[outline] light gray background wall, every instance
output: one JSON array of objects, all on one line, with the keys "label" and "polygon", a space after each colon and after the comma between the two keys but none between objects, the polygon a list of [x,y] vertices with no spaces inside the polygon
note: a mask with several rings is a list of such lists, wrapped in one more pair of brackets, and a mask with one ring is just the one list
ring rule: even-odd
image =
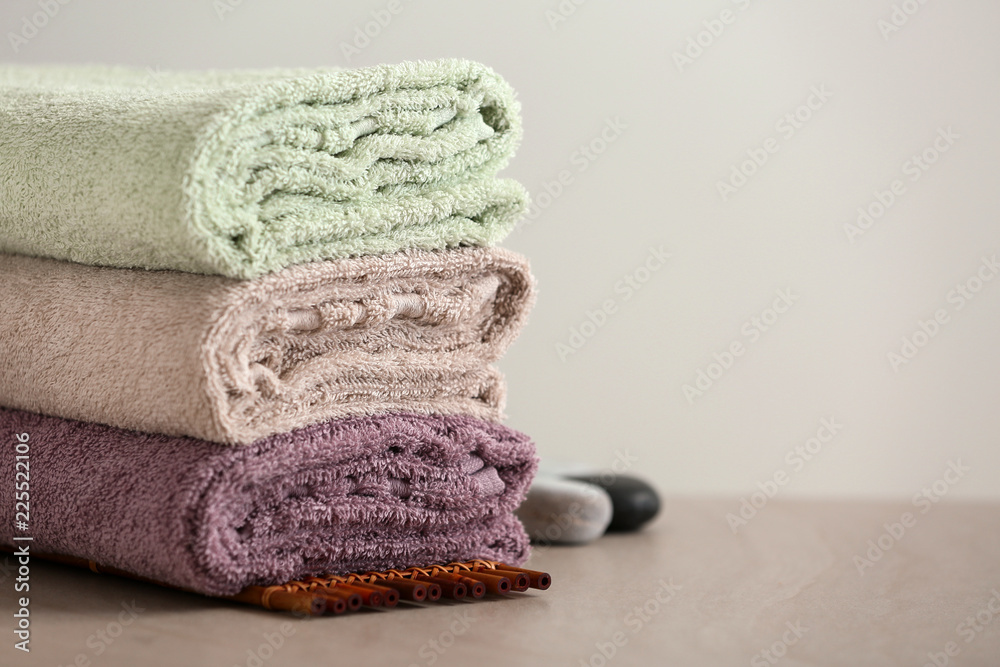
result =
[{"label": "light gray background wall", "polygon": [[[669,492],[747,494],[779,472],[780,494],[913,495],[942,476],[952,460],[969,467],[947,494],[999,496],[1000,280],[986,281],[970,301],[951,291],[970,280],[974,289],[982,260],[1000,252],[998,220],[1000,5],[988,0],[879,0],[616,2],[557,0],[492,2],[247,0],[160,2],[70,0],[24,42],[39,0],[6,0],[0,7],[0,59],[13,62],[104,62],[160,69],[289,66],[351,66],[458,55],[490,64],[513,83],[523,103],[526,132],[523,146],[507,173],[525,182],[542,208],[506,244],[532,257],[541,293],[529,327],[503,364],[510,383],[510,423],[534,435],[545,457],[609,465],[626,451],[633,470],[654,478]],[[894,370],[887,356],[938,312],[944,322],[911,359]],[[897,193],[884,215],[850,241],[845,227],[897,180]],[[785,455],[815,435],[825,417],[843,425],[809,462]],[[717,186],[753,154],[762,165],[724,200]],[[750,318],[765,316],[778,290],[790,290],[794,301],[764,332]],[[702,395],[686,399],[684,384],[694,385],[699,369],[719,376]],[[746,350],[726,369],[709,365],[736,341]],[[949,148],[924,170],[908,160],[935,146]],[[573,353],[557,353],[581,327],[592,335]],[[600,327],[583,324],[610,299],[613,310]],[[645,265],[653,247],[671,254],[666,263]],[[578,151],[592,142],[601,153],[590,160]],[[638,290],[626,287],[624,276],[645,281]],[[376,36],[353,42],[366,27]]]}]

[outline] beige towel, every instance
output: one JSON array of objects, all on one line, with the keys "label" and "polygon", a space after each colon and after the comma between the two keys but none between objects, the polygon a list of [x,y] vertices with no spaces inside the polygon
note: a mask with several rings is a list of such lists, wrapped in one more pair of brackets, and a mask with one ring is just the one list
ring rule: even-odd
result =
[{"label": "beige towel", "polygon": [[187,435],[229,444],[246,444],[270,435],[342,416],[397,411],[468,415],[497,421],[502,415],[505,390],[501,374],[492,366],[521,330],[533,299],[532,279],[525,258],[500,248],[469,248],[438,252],[415,251],[294,266],[250,281],[177,272],[104,268],[23,256],[0,255],[0,405],[58,416],[171,435]]}]

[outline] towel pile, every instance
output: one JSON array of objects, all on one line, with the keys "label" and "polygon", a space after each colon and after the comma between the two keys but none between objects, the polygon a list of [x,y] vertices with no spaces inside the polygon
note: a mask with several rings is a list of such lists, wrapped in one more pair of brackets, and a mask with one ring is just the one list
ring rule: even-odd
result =
[{"label": "towel pile", "polygon": [[523,256],[495,247],[526,209],[527,194],[518,183],[496,177],[520,142],[520,114],[512,90],[496,73],[474,62],[445,60],[361,69],[170,73],[101,67],[0,67],[0,471],[0,504],[24,515],[24,524],[4,523],[0,543],[31,535],[34,550],[83,558],[167,584],[218,596],[316,574],[385,569],[484,557],[519,565],[527,556],[528,539],[514,514],[537,467],[534,446],[526,436],[501,425],[505,383],[494,365],[521,330],[533,301],[533,279]]}]

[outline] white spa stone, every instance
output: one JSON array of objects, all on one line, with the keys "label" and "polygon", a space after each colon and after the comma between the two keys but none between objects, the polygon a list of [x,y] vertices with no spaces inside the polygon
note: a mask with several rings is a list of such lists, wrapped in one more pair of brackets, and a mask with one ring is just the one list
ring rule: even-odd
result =
[{"label": "white spa stone", "polygon": [[516,513],[533,541],[542,544],[584,544],[592,541],[603,535],[612,518],[613,508],[611,499],[606,491],[596,485],[539,474],[532,484],[526,498]]}]

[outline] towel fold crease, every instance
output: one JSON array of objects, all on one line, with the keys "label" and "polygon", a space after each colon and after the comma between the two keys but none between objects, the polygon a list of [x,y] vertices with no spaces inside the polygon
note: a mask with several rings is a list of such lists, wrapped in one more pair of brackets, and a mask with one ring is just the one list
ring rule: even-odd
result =
[{"label": "towel fold crease", "polygon": [[[533,444],[526,436],[503,426],[465,416],[400,414],[347,418],[275,436],[240,449],[187,438],[148,434],[0,408],[0,442],[26,440],[30,459],[32,549],[86,559],[164,583],[212,595],[232,595],[249,585],[269,585],[318,574],[336,574],[481,558],[519,564],[528,556],[528,538],[512,512],[522,500],[537,464]],[[15,447],[0,449],[0,466],[6,479],[15,479]],[[14,508],[14,483],[0,486],[0,505]],[[0,528],[0,542],[13,547],[13,523]]]},{"label": "towel fold crease", "polygon": [[428,250],[495,243],[504,237],[527,207],[527,193],[518,182],[495,177],[514,152],[521,136],[519,106],[509,85],[488,67],[464,60],[437,60],[357,69],[274,70],[223,72],[154,72],[117,67],[1,66],[0,76],[0,250],[108,266],[177,270],[249,279],[293,264],[417,248]]},{"label": "towel fold crease", "polygon": [[501,248],[466,248],[439,252],[415,251],[299,265],[250,281],[169,271],[126,271],[23,256],[0,255],[0,340],[4,341],[5,360],[0,366],[0,405],[149,432],[189,436],[229,444],[246,444],[273,434],[345,416],[398,411],[441,414],[465,414],[494,421],[501,418],[506,386],[494,365],[522,328],[533,299],[532,279],[525,258]]}]

